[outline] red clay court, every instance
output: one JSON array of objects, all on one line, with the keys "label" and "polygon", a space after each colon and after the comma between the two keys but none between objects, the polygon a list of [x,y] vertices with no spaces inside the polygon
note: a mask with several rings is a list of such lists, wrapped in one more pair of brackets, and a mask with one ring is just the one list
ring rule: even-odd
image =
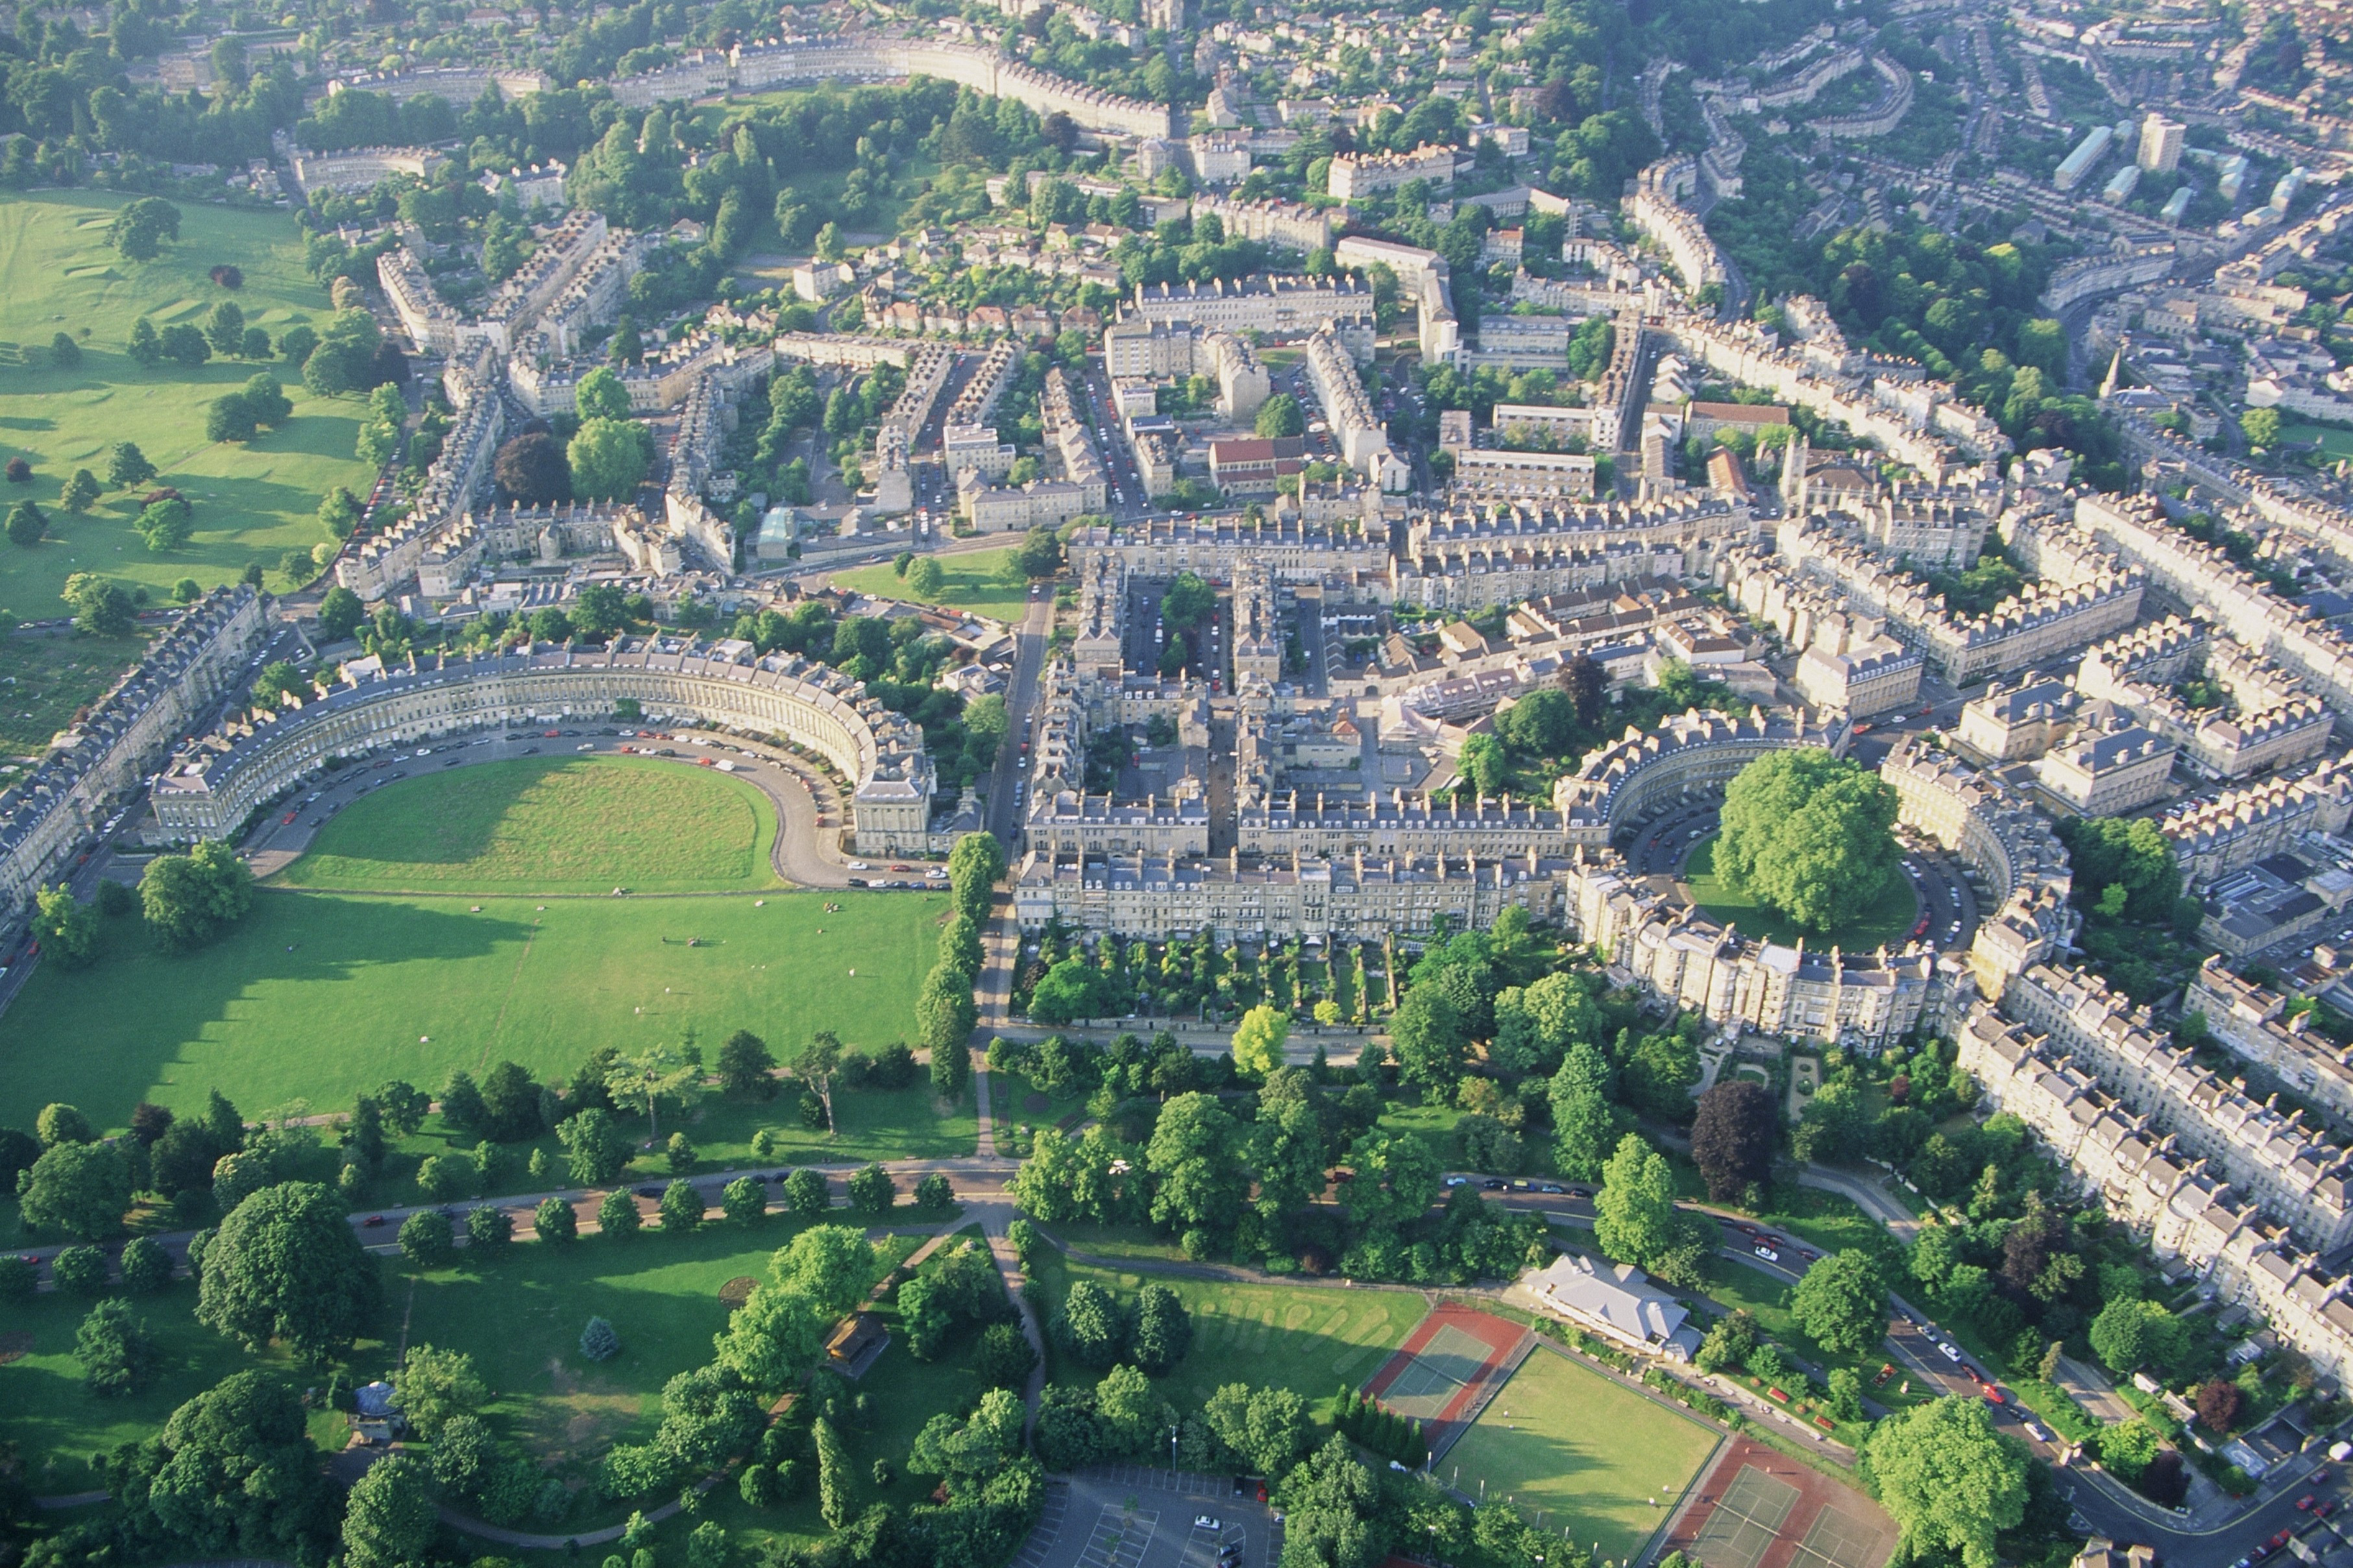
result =
[{"label": "red clay court", "polygon": [[1432,1310],[1366,1384],[1364,1392],[1402,1415],[1420,1423],[1433,1456],[1441,1453],[1466,1430],[1534,1347],[1534,1334],[1523,1325],[1465,1307],[1446,1305]]},{"label": "red clay court", "polygon": [[1898,1529],[1874,1502],[1825,1475],[1753,1441],[1736,1436],[1725,1446],[1716,1461],[1698,1483],[1688,1504],[1672,1523],[1661,1551],[1679,1550],[1708,1568],[1883,1568],[1897,1542]]}]

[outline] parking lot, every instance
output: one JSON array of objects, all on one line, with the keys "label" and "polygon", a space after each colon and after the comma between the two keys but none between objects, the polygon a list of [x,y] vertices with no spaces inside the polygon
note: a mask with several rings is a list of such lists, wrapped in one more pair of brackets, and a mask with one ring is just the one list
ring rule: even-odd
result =
[{"label": "parking lot", "polygon": [[1135,1466],[1117,1466],[1080,1472],[1054,1488],[1039,1525],[1017,1560],[1017,1568],[1272,1568],[1282,1549],[1282,1529],[1266,1505],[1257,1501],[1257,1485],[1234,1479]]}]

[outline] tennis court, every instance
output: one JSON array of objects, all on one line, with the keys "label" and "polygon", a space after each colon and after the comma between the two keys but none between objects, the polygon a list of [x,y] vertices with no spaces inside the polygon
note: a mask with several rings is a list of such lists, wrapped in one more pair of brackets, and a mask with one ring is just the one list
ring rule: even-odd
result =
[{"label": "tennis court", "polygon": [[1678,1549],[1707,1568],[1883,1568],[1900,1535],[1893,1521],[1864,1495],[1750,1439],[1735,1437],[1698,1486],[1694,1498],[1669,1527],[1664,1548]]},{"label": "tennis court", "polygon": [[1752,1467],[1744,1467],[1720,1499],[1688,1552],[1710,1568],[1757,1568],[1800,1496],[1799,1489]]},{"label": "tennis court", "polygon": [[1884,1531],[1865,1520],[1825,1507],[1817,1517],[1799,1547],[1792,1568],[1878,1568],[1887,1558],[1891,1544]]},{"label": "tennis court", "polygon": [[1401,1415],[1428,1423],[1438,1419],[1462,1387],[1472,1382],[1494,1354],[1493,1347],[1451,1323],[1440,1328],[1429,1342],[1415,1353],[1413,1361],[1389,1385],[1384,1402]]}]

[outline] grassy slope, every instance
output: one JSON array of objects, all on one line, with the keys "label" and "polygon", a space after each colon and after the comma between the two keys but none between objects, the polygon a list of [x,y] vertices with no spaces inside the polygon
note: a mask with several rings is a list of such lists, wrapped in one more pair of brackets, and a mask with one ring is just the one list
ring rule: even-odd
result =
[{"label": "grassy slope", "polygon": [[188,956],[156,952],[132,921],[117,923],[92,969],[71,973],[43,965],[0,1021],[0,1125],[26,1126],[48,1100],[74,1100],[101,1126],[121,1127],[141,1097],[180,1109],[198,1106],[216,1085],[251,1114],[297,1098],[333,1107],[394,1076],[432,1088],[456,1067],[478,1071],[505,1057],[562,1078],[600,1044],[628,1051],[696,1029],[707,1053],[736,1028],[748,1028],[786,1053],[826,1026],[854,1046],[876,1046],[913,1034],[913,997],[931,960],[946,895],[835,893],[842,910],[828,915],[818,894],[686,900],[533,899],[392,898],[264,890],[250,915],[218,944]]},{"label": "grassy slope", "polygon": [[309,851],[277,879],[289,886],[355,889],[572,892],[604,893],[617,884],[640,892],[765,889],[778,885],[769,858],[776,826],[773,805],[755,785],[721,773],[649,760],[604,759],[589,762],[548,759],[500,762],[454,771],[445,778],[406,780],[362,797],[324,826]]},{"label": "grassy slope", "polygon": [[[936,604],[1013,624],[1027,616],[1027,590],[1008,585],[999,574],[1003,563],[1013,554],[1013,548],[938,556],[945,580]],[[903,579],[888,563],[834,574],[836,585],[877,597],[913,600]]]},{"label": "grassy slope", "polygon": [[1599,1543],[1596,1557],[1628,1562],[1662,1521],[1715,1444],[1716,1434],[1694,1420],[1680,1415],[1559,1355],[1540,1348],[1520,1369],[1467,1435],[1438,1460],[1436,1469],[1448,1484],[1474,1496],[1507,1496],[1533,1523],[1541,1510],[1546,1529],[1569,1528],[1579,1544]]},{"label": "grassy slope", "polygon": [[[48,191],[0,198],[0,357],[13,362],[0,388],[0,458],[26,456],[37,477],[19,490],[48,509],[75,467],[90,467],[103,481],[107,447],[130,439],[195,504],[195,537],[187,548],[151,555],[130,528],[136,509],[117,492],[84,517],[51,510],[54,539],[28,551],[11,546],[0,554],[0,601],[26,617],[52,614],[67,574],[98,569],[164,595],[184,575],[208,586],[232,580],[253,560],[273,567],[287,548],[308,548],[328,537],[314,518],[321,496],[337,483],[364,493],[374,476],[353,455],[360,401],[313,398],[281,359],[269,365],[216,359],[194,373],[174,364],[144,372],[122,352],[136,318],[200,323],[216,301],[231,299],[274,339],[299,318],[321,324],[331,311],[327,298],[301,268],[298,231],[288,215],[183,205],[182,239],[155,262],[128,263],[103,244],[103,230],[122,198],[93,193]],[[248,446],[207,443],[204,435],[206,405],[263,368],[275,373],[296,404],[291,424]],[[87,329],[84,363],[69,372],[51,365],[47,346],[56,331]],[[241,268],[246,283],[233,295],[210,282],[208,269],[224,262]]]},{"label": "grassy slope", "polygon": [[1693,849],[1683,881],[1693,900],[1720,921],[1736,921],[1743,933],[1767,941],[1793,945],[1802,934],[1810,946],[1819,950],[1835,944],[1851,951],[1873,949],[1883,942],[1900,942],[1918,917],[1918,900],[1909,881],[1899,875],[1884,896],[1856,912],[1837,929],[1826,933],[1807,933],[1778,912],[1757,903],[1749,895],[1726,889],[1714,875],[1712,861],[1716,835],[1711,834]]}]

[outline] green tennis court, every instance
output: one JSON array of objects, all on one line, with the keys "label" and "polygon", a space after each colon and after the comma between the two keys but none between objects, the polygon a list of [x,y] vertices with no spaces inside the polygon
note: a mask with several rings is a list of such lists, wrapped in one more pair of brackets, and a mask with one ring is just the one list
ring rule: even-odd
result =
[{"label": "green tennis court", "polygon": [[1888,1558],[1893,1543],[1884,1530],[1853,1516],[1825,1507],[1817,1516],[1793,1558],[1791,1568],[1879,1568]]},{"label": "green tennis court", "polygon": [[1382,1395],[1382,1402],[1408,1418],[1429,1422],[1437,1420],[1461,1388],[1473,1379],[1494,1352],[1488,1344],[1461,1329],[1449,1325],[1439,1330]]},{"label": "green tennis court", "polygon": [[1744,1467],[1715,1507],[1689,1552],[1709,1568],[1757,1568],[1800,1496],[1799,1489],[1752,1467]]}]

